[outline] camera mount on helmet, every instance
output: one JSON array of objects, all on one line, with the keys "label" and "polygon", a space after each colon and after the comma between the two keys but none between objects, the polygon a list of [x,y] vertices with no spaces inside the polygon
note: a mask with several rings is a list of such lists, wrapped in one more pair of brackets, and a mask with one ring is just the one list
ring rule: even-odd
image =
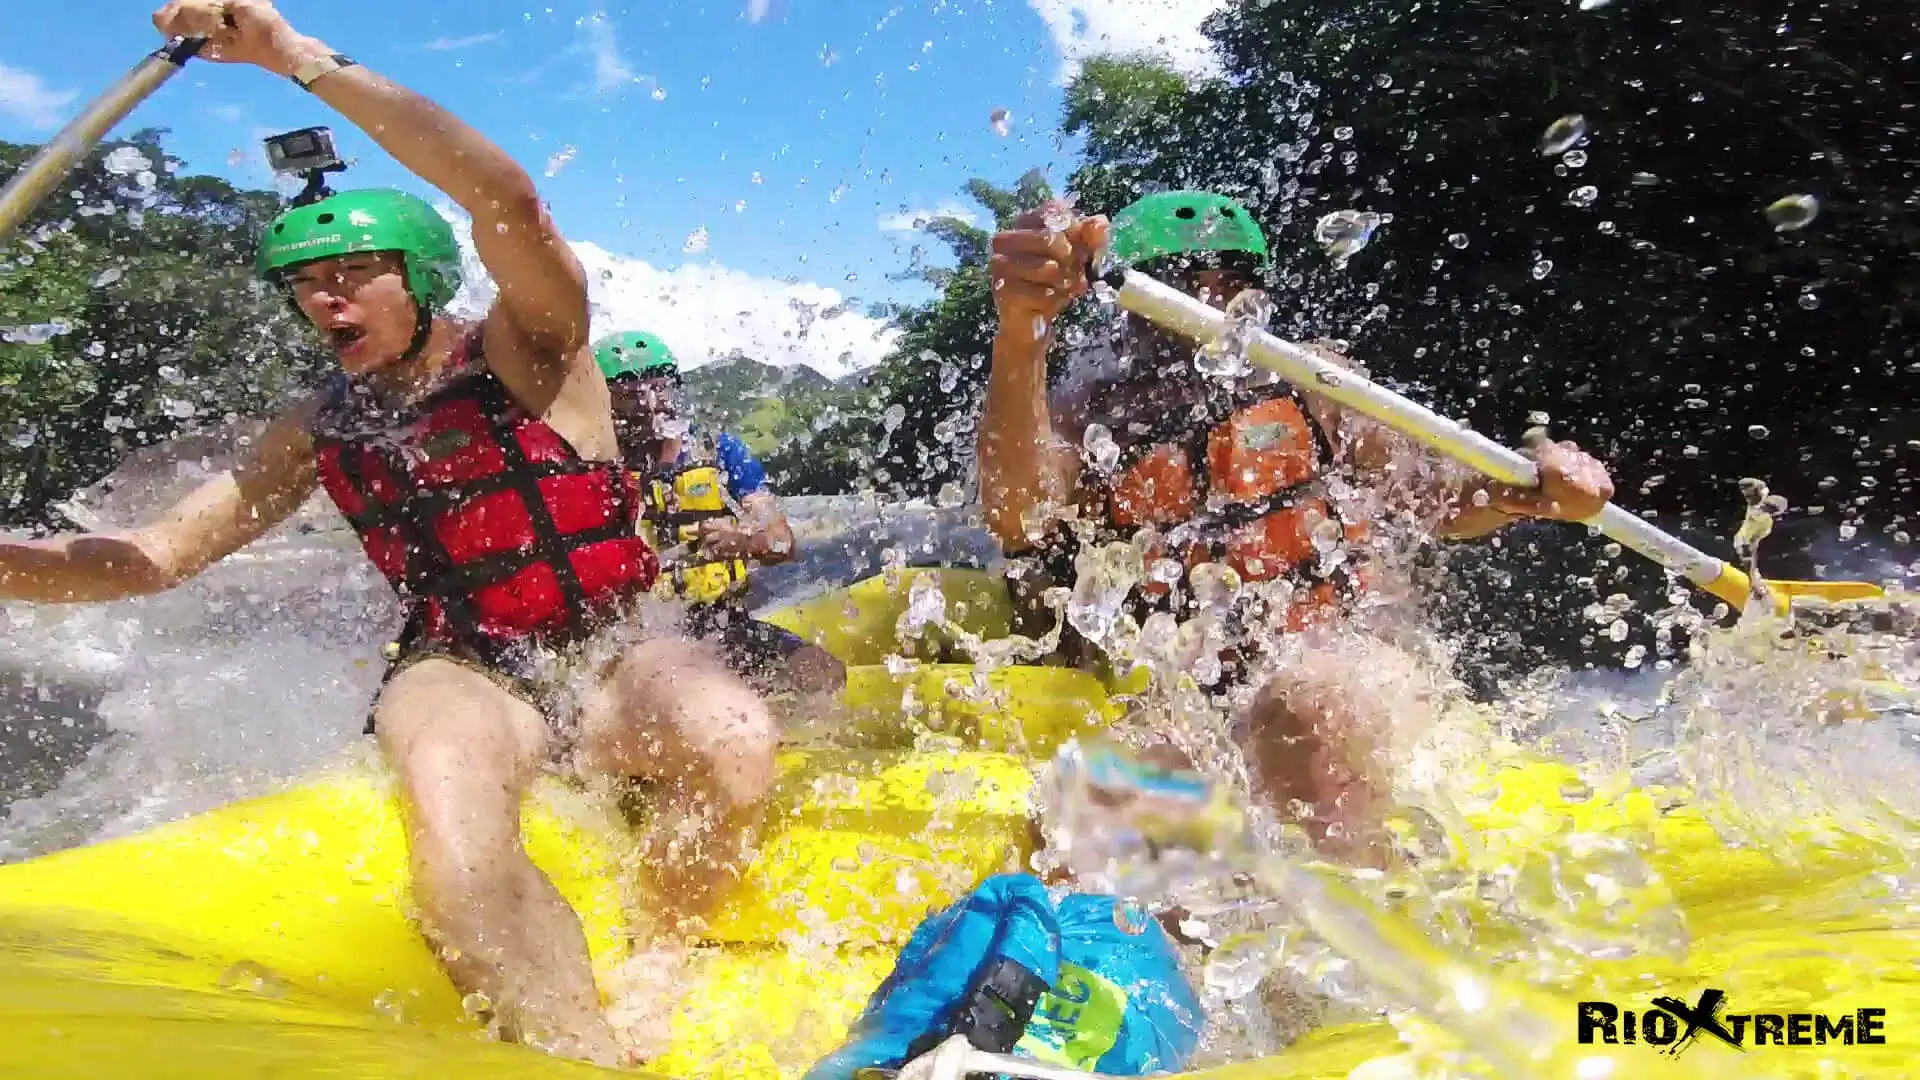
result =
[{"label": "camera mount on helmet", "polygon": [[275,173],[302,178],[306,182],[303,190],[293,198],[291,205],[297,207],[316,202],[335,194],[326,184],[326,174],[345,171],[347,166],[337,154],[330,129],[323,126],[315,126],[269,136],[263,140],[270,166]]}]

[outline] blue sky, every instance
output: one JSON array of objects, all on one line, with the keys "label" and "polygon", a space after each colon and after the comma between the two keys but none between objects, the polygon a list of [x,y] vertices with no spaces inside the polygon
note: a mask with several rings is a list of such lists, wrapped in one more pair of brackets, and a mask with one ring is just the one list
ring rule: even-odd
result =
[{"label": "blue sky", "polygon": [[[885,227],[885,218],[966,202],[958,189],[972,175],[1007,182],[1036,165],[1064,180],[1075,150],[1057,137],[1064,64],[1080,54],[1112,48],[1189,46],[1206,0],[711,0],[689,3],[562,0],[531,7],[524,1],[286,0],[280,6],[296,26],[449,107],[500,143],[538,178],[567,236],[661,269],[714,264],[765,279],[803,278],[862,299],[909,298],[885,276],[904,267],[914,235]],[[255,69],[195,62],[126,122],[172,128],[170,147],[195,171],[211,171],[257,187],[270,181],[258,149],[262,134],[318,123],[333,126],[344,154],[358,158],[351,182],[421,188],[368,140],[295,86]],[[0,139],[42,139],[158,42],[144,3],[34,5],[12,18],[0,51]],[[1012,133],[999,136],[989,121],[996,108],[1012,113]],[[684,250],[695,229],[706,230],[706,251]]]}]

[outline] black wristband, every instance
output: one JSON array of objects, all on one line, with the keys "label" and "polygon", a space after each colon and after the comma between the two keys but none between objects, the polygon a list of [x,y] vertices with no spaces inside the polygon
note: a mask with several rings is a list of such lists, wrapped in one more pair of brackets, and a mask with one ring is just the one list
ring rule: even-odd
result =
[{"label": "black wristband", "polygon": [[349,57],[339,53],[334,53],[321,60],[310,61],[294,71],[289,77],[299,87],[310,92],[312,84],[323,76],[347,67],[356,66],[357,62]]}]

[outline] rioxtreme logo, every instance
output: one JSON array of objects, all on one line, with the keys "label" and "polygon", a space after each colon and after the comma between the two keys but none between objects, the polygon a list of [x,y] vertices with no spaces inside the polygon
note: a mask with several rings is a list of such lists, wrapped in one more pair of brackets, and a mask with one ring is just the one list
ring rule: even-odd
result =
[{"label": "rioxtreme logo", "polygon": [[1704,1034],[1745,1053],[1749,1047],[1825,1045],[1885,1045],[1885,1008],[1861,1008],[1842,1014],[1752,1012],[1740,1014],[1723,1013],[1727,995],[1720,989],[1703,989],[1697,1002],[1691,1005],[1676,997],[1666,996],[1651,998],[1651,1008],[1636,1011],[1603,1001],[1583,1001],[1578,1004],[1577,1039],[1580,1044],[1648,1044],[1676,1057]]}]

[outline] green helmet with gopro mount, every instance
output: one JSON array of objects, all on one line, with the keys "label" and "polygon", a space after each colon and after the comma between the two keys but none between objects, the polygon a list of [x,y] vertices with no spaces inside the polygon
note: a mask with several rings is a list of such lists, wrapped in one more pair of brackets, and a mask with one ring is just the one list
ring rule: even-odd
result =
[{"label": "green helmet with gopro mount", "polygon": [[462,282],[460,254],[451,226],[430,204],[415,196],[393,189],[363,189],[344,192],[286,210],[267,227],[257,255],[256,270],[264,279],[278,284],[289,270],[306,263],[355,253],[396,252],[404,257],[406,286],[424,315],[444,309],[453,299]]}]

